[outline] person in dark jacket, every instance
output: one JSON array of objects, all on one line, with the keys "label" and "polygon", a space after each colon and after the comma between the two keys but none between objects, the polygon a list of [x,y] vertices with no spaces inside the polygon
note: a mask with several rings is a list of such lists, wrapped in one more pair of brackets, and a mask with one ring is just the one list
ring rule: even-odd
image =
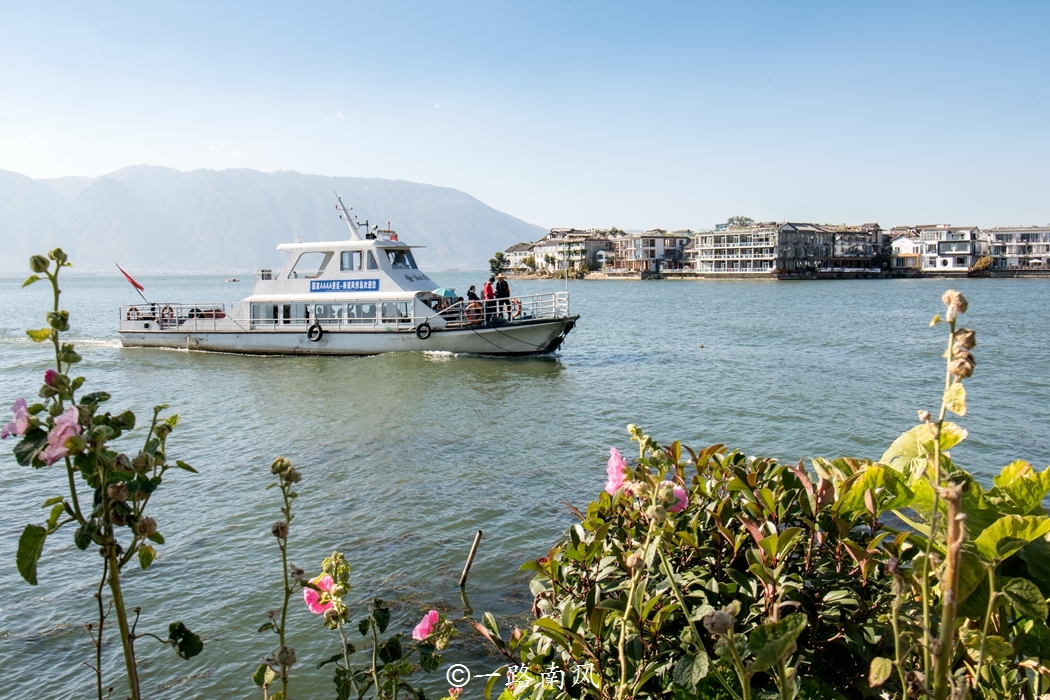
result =
[{"label": "person in dark jacket", "polygon": [[497,313],[505,318],[509,319],[509,301],[510,293],[509,286],[503,274],[497,276],[494,290],[494,294],[497,301]]},{"label": "person in dark jacket", "polygon": [[475,285],[471,285],[467,293],[467,297],[469,301],[478,301],[479,299],[478,294],[477,296]]}]

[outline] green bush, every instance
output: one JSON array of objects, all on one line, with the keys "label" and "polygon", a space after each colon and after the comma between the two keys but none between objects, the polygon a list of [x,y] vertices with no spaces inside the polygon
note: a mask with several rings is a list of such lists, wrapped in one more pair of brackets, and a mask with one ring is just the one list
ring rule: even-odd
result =
[{"label": "green bush", "polygon": [[618,700],[646,697],[726,697],[749,700],[753,693],[787,698],[934,697],[1034,698],[1050,688],[1050,628],[1046,623],[1050,578],[1050,520],[1041,503],[1050,491],[1050,467],[1040,473],[1021,460],[1004,467],[987,490],[953,462],[948,451],[968,436],[965,430],[946,419],[947,414],[966,415],[964,380],[974,373],[975,332],[956,326],[967,302],[956,292],[947,292],[945,317],[936,316],[930,326],[948,325],[944,391],[938,416],[919,411],[920,424],[900,436],[879,460],[813,459],[812,469],[742,455],[716,444],[697,453],[677,442],[662,448],[635,426],[628,426],[640,457],[630,466],[613,449],[606,488],[546,556],[521,567],[537,573],[531,584],[537,618],[531,629],[504,642],[490,617],[481,629],[514,661],[503,697],[586,697]]}]

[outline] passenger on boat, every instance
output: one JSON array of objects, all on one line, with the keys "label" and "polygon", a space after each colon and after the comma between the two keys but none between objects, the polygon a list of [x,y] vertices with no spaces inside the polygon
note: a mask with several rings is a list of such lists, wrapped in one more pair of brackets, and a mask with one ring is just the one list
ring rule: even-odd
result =
[{"label": "passenger on boat", "polygon": [[475,285],[471,285],[468,290],[467,297],[469,301],[478,301],[479,299],[478,294],[477,296]]},{"label": "passenger on boat", "polygon": [[510,293],[509,286],[504,275],[500,274],[496,279],[494,295],[497,300],[497,314],[509,320],[509,301]]},{"label": "passenger on boat", "polygon": [[490,276],[490,277],[483,287],[482,296],[484,300],[485,314],[485,319],[487,323],[495,313],[495,294],[493,288],[493,284],[495,281],[495,277]]}]

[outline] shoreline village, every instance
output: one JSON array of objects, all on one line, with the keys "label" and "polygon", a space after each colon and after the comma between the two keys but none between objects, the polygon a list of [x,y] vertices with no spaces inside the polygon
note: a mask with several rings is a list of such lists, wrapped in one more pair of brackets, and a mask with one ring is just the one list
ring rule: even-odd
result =
[{"label": "shoreline village", "polygon": [[988,228],[942,224],[918,224],[883,229],[877,222],[857,225],[786,222],[756,222],[746,217],[736,217],[707,231],[653,229],[642,232],[628,232],[618,229],[593,229],[555,228],[537,242],[515,244],[501,253],[509,273],[522,277],[564,276],[567,269],[574,277],[594,279],[828,279],[919,277],[1050,277],[1050,226],[1016,226]]}]

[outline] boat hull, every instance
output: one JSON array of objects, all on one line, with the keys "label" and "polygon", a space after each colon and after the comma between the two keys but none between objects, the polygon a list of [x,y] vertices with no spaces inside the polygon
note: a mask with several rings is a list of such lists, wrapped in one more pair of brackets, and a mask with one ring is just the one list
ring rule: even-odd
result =
[{"label": "boat hull", "polygon": [[391,352],[431,351],[506,356],[540,355],[554,352],[574,326],[578,315],[558,318],[489,326],[481,325],[462,328],[434,328],[427,339],[421,339],[413,329],[399,330],[364,330],[336,329],[324,332],[319,340],[311,342],[305,329],[272,331],[256,330],[188,330],[184,329],[120,330],[120,339],[124,347],[183,349],[209,352],[266,355],[373,355]]}]

